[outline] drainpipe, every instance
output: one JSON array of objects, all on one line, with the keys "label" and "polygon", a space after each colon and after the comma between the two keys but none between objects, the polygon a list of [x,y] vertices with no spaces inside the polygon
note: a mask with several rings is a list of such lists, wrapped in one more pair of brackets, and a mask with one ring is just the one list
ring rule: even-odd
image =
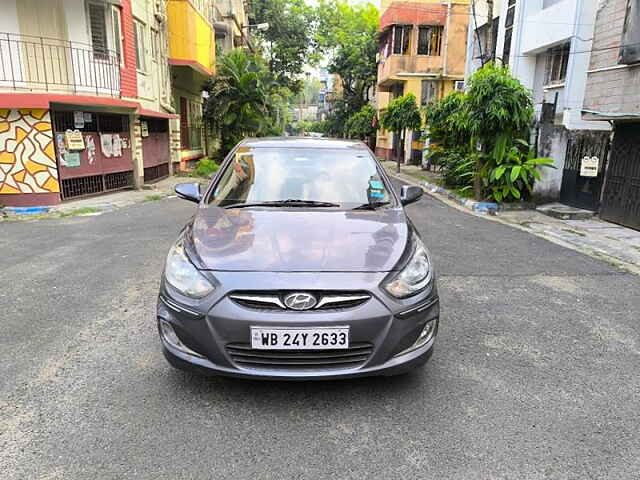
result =
[{"label": "drainpipe", "polygon": [[[575,42],[580,38],[578,30],[580,21],[580,15],[582,4],[582,0],[576,0],[576,8],[574,16],[573,32],[570,41],[571,42],[564,89],[565,91],[565,101],[564,110],[568,106],[572,105],[571,97],[573,88],[572,83],[575,73],[575,55],[571,54],[576,50],[576,46]],[[570,119],[569,125],[565,125],[566,128],[572,127],[573,119],[571,116]],[[582,96],[582,101],[579,108],[582,108],[582,104],[584,101],[584,92]],[[564,111],[563,113],[563,125],[564,123]],[[587,48],[590,49],[591,45]]]},{"label": "drainpipe", "polygon": [[445,42],[444,46],[443,59],[443,74],[442,72],[443,78],[447,76],[448,47],[449,42],[449,38],[450,24],[452,4],[450,0],[447,3],[447,10],[446,29]]}]

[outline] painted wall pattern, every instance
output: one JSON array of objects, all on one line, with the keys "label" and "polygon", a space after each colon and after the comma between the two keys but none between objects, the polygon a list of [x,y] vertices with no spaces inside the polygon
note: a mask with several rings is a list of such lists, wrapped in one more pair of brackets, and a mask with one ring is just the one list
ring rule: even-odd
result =
[{"label": "painted wall pattern", "polygon": [[0,194],[51,193],[60,192],[53,140],[53,134],[49,111],[42,109],[24,109],[16,110],[0,109]]}]

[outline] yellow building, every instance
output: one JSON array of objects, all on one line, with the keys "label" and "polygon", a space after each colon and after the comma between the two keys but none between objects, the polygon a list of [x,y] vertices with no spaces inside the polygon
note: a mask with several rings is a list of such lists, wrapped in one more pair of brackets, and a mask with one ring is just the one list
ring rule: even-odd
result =
[{"label": "yellow building", "polygon": [[[412,92],[421,106],[444,96],[454,89],[463,89],[469,4],[468,0],[449,2],[433,0],[420,0],[409,2],[383,0],[380,23],[380,36],[378,60],[378,74],[376,94],[378,112],[384,110],[392,99]],[[423,144],[419,142],[420,132],[407,132],[405,145],[399,145],[400,141],[393,133],[380,129],[377,135],[376,153],[387,159],[395,158],[396,154],[402,154],[405,162],[419,163]]]}]

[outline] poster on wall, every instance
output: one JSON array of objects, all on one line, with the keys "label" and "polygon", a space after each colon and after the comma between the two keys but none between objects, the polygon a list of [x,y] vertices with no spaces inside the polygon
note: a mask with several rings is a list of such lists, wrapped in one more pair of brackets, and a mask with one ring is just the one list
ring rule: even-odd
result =
[{"label": "poster on wall", "polygon": [[581,160],[580,172],[580,176],[585,177],[598,177],[599,158],[595,156],[592,157],[586,156]]},{"label": "poster on wall", "polygon": [[113,156],[113,142],[111,134],[100,134],[100,140],[101,150],[104,157],[109,158]]},{"label": "poster on wall", "polygon": [[141,121],[141,135],[143,138],[149,136],[148,125],[149,124],[145,121]]},{"label": "poster on wall", "polygon": [[64,155],[63,165],[67,167],[79,167],[80,165],[80,152],[66,152]]},{"label": "poster on wall", "polygon": [[96,149],[95,142],[92,136],[88,135],[86,136],[85,137],[85,141],[87,149],[88,157],[88,162],[91,166],[94,163],[95,159],[95,151]]},{"label": "poster on wall", "polygon": [[80,111],[74,111],[74,128],[76,129],[80,129],[84,128],[85,122],[84,113]]},{"label": "poster on wall", "polygon": [[85,150],[84,138],[79,130],[67,130],[65,133],[65,145],[67,150]]}]

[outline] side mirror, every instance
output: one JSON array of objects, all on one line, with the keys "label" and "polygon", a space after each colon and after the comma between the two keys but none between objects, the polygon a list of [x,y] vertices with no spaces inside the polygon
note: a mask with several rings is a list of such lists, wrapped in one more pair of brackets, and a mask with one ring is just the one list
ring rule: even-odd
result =
[{"label": "side mirror", "polygon": [[400,198],[402,205],[407,205],[413,203],[417,201],[422,197],[423,191],[421,187],[415,186],[408,186],[404,185],[406,186],[402,186],[401,191]]},{"label": "side mirror", "polygon": [[175,191],[178,196],[183,199],[197,203],[199,203],[202,197],[200,190],[200,183],[182,183],[175,186]]}]

